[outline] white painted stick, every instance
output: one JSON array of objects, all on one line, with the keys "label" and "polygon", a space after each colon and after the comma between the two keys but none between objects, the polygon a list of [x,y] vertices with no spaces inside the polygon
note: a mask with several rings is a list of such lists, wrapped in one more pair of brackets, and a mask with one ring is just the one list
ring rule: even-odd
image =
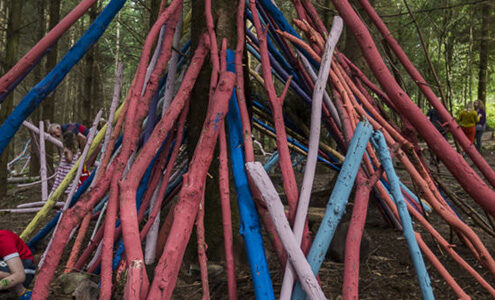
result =
[{"label": "white painted stick", "polygon": [[[30,208],[35,207],[42,206],[46,203],[42,201],[38,201],[36,202],[26,203],[17,205],[17,208]],[[54,205],[61,208],[64,204],[64,202],[58,202]]]},{"label": "white painted stick", "polygon": [[[308,210],[317,161],[321,126],[321,119],[322,101],[328,78],[334,49],[342,31],[343,27],[343,21],[339,16],[335,16],[333,22],[332,28],[329,37],[326,42],[317,80],[316,80],[312,98],[312,107],[309,142],[308,152],[303,180],[293,229],[298,246],[301,242]],[[285,272],[281,289],[280,300],[290,300],[295,278],[294,272],[290,264],[286,264]]]},{"label": "white painted stick", "polygon": [[[150,228],[146,238],[145,249],[145,264],[151,264],[155,261],[156,257],[156,249],[157,239],[159,231],[160,219],[160,211],[159,211],[154,222]],[[156,201],[158,197],[159,191],[163,182],[163,177],[162,177],[153,194],[150,203],[150,214],[152,209],[155,205]]]},{"label": "white painted stick", "polygon": [[289,260],[295,269],[305,292],[311,300],[316,299],[326,299],[326,298],[313,273],[292,231],[285,214],[284,207],[276,190],[271,180],[260,162],[249,162],[245,164],[247,172],[259,191],[268,208],[271,218],[284,247],[287,252]]},{"label": "white painted stick", "polygon": [[102,209],[101,210],[94,228],[90,238],[90,241],[93,240],[94,236],[95,236],[100,225],[106,210],[107,209],[108,201],[104,204],[104,205]]},{"label": "white painted stick", "polygon": [[47,172],[46,161],[45,139],[43,137],[45,133],[44,132],[44,122],[40,120],[39,124],[40,138],[40,165],[41,187],[41,192],[42,196],[41,198],[42,202],[46,202],[48,198]]},{"label": "white painted stick", "polygon": [[[40,180],[39,180],[32,182],[29,183],[19,184],[16,186],[19,188],[32,186],[38,184],[39,184],[43,181]],[[52,174],[49,178],[48,176],[47,181],[48,181],[52,179],[56,176],[56,173]]]},{"label": "white painted stick", "polygon": [[[53,137],[47,133],[44,133],[44,135],[45,139],[52,143],[56,146],[61,149],[63,149],[63,143],[59,140]],[[39,135],[40,133],[39,128],[27,121],[23,121],[22,125],[23,124],[25,126],[30,130]]]},{"label": "white painted stick", "polygon": [[[25,208],[7,209],[1,209],[0,212],[19,213],[31,213],[40,211],[42,207],[31,207],[29,208]],[[63,203],[58,202],[55,207],[59,207],[63,206]]]},{"label": "white painted stick", "polygon": [[[107,124],[107,129],[105,135],[104,143],[100,153],[100,158],[101,160],[104,156],[109,143],[112,133],[113,122],[114,118],[116,109],[119,102],[121,92],[123,67],[123,62],[119,62],[117,68],[116,75],[116,79],[114,87],[114,91],[108,119]],[[95,174],[94,179],[91,184],[90,187],[94,186],[101,171],[100,164],[98,164]]]},{"label": "white painted stick", "polygon": [[28,158],[21,169],[20,174],[23,174],[24,172],[24,171],[28,165],[30,161],[31,157],[28,157]]},{"label": "white painted stick", "polygon": [[[332,117],[335,121],[337,125],[340,129],[342,127],[340,117],[333,102],[332,102],[330,97],[326,91],[325,91],[323,95],[323,99],[325,104],[329,110],[330,113]],[[313,81],[317,81],[317,76],[313,68],[306,57],[297,50],[302,61],[303,65],[307,71]]]},{"label": "white painted stick", "polygon": [[182,14],[182,10],[181,10],[179,18],[174,35],[173,44],[173,48],[172,46],[173,51],[170,59],[165,89],[162,106],[162,117],[163,117],[171,102],[175,89],[177,66],[179,57],[179,53],[176,51],[179,47],[181,36],[183,19]]},{"label": "white painted stick", "polygon": [[63,207],[61,215],[54,230],[51,238],[40,260],[38,267],[41,268],[44,262],[45,257],[51,246],[52,242],[61,220],[63,216],[64,211],[69,207],[71,200],[77,189],[80,176],[81,176],[85,161],[91,145],[96,134],[97,126],[100,119],[103,111],[100,109],[96,116],[94,120],[91,128],[88,135],[87,141],[84,148],[83,152],[80,158],[80,163],[79,165],[71,187],[71,189]]}]

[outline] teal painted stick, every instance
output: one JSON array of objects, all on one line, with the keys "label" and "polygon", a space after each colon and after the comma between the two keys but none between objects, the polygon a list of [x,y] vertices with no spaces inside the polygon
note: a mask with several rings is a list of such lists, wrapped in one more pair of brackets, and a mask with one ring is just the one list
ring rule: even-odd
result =
[{"label": "teal painted stick", "polygon": [[[324,260],[337,226],[341,219],[345,210],[348,200],[350,194],[367,145],[373,131],[372,126],[367,122],[360,122],[357,126],[349,147],[341,170],[338,176],[337,181],[327,204],[326,211],[322,221],[307,258],[314,274],[317,274]],[[292,299],[305,299],[307,294],[302,290],[300,282],[298,282],[293,293]]]},{"label": "teal painted stick", "polygon": [[376,131],[373,135],[372,140],[374,146],[378,153],[379,159],[388,177],[392,196],[398,210],[403,228],[403,232],[409,247],[409,249],[417,275],[423,297],[423,299],[435,299],[433,294],[429,276],[427,271],[418,245],[415,237],[411,219],[401,192],[399,179],[397,176],[393,167],[392,159],[383,135],[380,131]]}]

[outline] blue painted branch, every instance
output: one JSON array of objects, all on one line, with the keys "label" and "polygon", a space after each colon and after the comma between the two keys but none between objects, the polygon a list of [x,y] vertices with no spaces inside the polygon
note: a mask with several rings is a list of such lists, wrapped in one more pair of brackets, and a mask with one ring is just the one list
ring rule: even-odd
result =
[{"label": "blue painted branch", "polygon": [[[357,126],[347,152],[346,157],[327,205],[326,211],[310,251],[307,257],[307,259],[312,268],[313,273],[317,274],[323,262],[331,242],[336,229],[345,211],[348,200],[353,187],[356,176],[362,160],[363,155],[373,130],[371,125],[367,122],[360,122]],[[293,294],[292,299],[305,299],[306,295],[302,289],[300,283],[298,282]]]},{"label": "blue painted branch", "polygon": [[379,130],[373,134],[372,142],[376,150],[377,150],[380,161],[388,177],[391,189],[392,196],[398,210],[403,228],[403,232],[409,247],[409,249],[417,275],[423,297],[423,299],[434,299],[434,297],[428,273],[425,266],[418,244],[415,237],[411,219],[405,202],[402,195],[398,177],[395,172],[390,154],[383,134]]},{"label": "blue painted branch", "polygon": [[72,47],[62,59],[48,75],[33,88],[30,91],[21,101],[0,128],[0,155],[5,150],[11,139],[17,131],[22,123],[36,108],[58,85],[72,68],[97,41],[106,29],[109,24],[124,4],[126,0],[112,0],[105,8],[76,44]]}]

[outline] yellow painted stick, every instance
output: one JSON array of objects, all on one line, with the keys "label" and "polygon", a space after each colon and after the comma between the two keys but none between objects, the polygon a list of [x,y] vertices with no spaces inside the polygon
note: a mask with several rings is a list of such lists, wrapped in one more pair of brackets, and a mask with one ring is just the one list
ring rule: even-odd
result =
[{"label": "yellow painted stick", "polygon": [[[65,190],[72,182],[79,166],[81,158],[74,164],[71,170],[66,176],[62,182],[41,209],[27,226],[20,236],[21,239],[27,241],[30,237],[39,224],[44,220],[57,201],[62,195]],[[87,158],[91,157],[91,156],[97,148],[104,138],[107,127],[106,123],[94,139],[91,145]],[[122,103],[118,109],[115,114],[114,123],[117,120],[122,110],[124,103]]]}]

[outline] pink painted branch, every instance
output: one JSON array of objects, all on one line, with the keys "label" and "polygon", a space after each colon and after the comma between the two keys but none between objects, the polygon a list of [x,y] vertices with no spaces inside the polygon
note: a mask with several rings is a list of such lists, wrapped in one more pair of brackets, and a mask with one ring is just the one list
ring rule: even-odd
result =
[{"label": "pink painted branch", "polygon": [[236,86],[236,92],[243,130],[243,135],[245,159],[247,161],[254,161],[254,152],[253,147],[251,127],[249,115],[247,108],[244,84],[244,68],[243,63],[245,39],[245,18],[244,20],[246,1],[239,1],[237,12],[236,27],[237,25],[237,43],[235,53]]},{"label": "pink painted branch", "polygon": [[41,186],[42,202],[46,202],[48,199],[48,194],[47,175],[46,158],[46,154],[44,132],[44,122],[40,120],[39,124],[40,136],[40,166]]},{"label": "pink painted branch", "polygon": [[91,191],[91,193],[84,194],[74,207],[68,209],[64,215],[62,216],[58,231],[55,234],[52,244],[52,250],[47,255],[45,260],[46,262],[40,270],[33,289],[33,295],[32,299],[45,299],[48,297],[50,284],[52,278],[58,265],[69,236],[72,230],[86,214],[104,195],[108,189],[115,165],[112,164],[100,181]]},{"label": "pink painted branch", "polygon": [[[83,240],[85,236],[91,220],[91,214],[89,211],[84,218],[79,229],[77,236],[66,264],[65,271],[63,272],[67,273],[70,272],[73,268],[75,262],[82,246]],[[49,247],[46,248],[49,249]]]},{"label": "pink painted branch", "polygon": [[[45,139],[52,143],[60,149],[63,149],[64,147],[61,141],[53,137],[47,133],[45,132],[43,135]],[[25,121],[24,120],[23,125],[38,135],[40,135],[40,131],[39,131],[38,127],[27,121]]]},{"label": "pink painted branch", "polygon": [[222,212],[222,218],[224,238],[224,243],[226,262],[228,285],[229,300],[237,299],[237,291],[234,260],[233,247],[232,222],[231,215],[229,184],[229,176],[227,152],[227,146],[225,129],[225,125],[223,123],[219,137],[219,188]]},{"label": "pink painted branch", "polygon": [[[300,245],[303,235],[304,229],[307,224],[306,220],[316,168],[319,145],[321,125],[321,114],[323,97],[327,84],[333,53],[342,31],[343,27],[343,21],[339,16],[335,16],[330,35],[325,45],[318,75],[313,92],[310,131],[308,153],[302,185],[297,208],[296,216],[293,229],[296,242]],[[290,299],[291,297],[295,276],[290,264],[287,264],[284,276],[281,290],[280,299]],[[310,235],[309,229],[304,233]],[[310,237],[305,238],[310,240]]]},{"label": "pink painted branch", "polygon": [[259,43],[264,82],[266,91],[269,99],[276,131],[277,135],[276,142],[280,158],[279,163],[283,179],[283,184],[289,206],[289,219],[291,224],[293,223],[296,211],[298,198],[298,191],[287,142],[287,138],[282,109],[283,99],[278,97],[275,90],[272,76],[270,63],[269,59],[266,32],[262,28],[255,2],[254,0],[250,0],[250,9],[253,16],[253,20],[255,25]]},{"label": "pink painted branch", "polygon": [[291,229],[286,217],[283,205],[274,186],[265,170],[260,162],[250,162],[245,164],[247,172],[255,184],[261,195],[265,201],[276,229],[288,254],[289,260],[296,271],[304,290],[310,299],[326,299],[326,298],[301,249]]},{"label": "pink painted branch", "polygon": [[[136,153],[139,136],[141,129],[142,123],[149,107],[149,102],[157,87],[160,79],[171,55],[171,46],[177,20],[176,12],[182,5],[182,1],[176,0],[160,15],[156,23],[154,24],[146,41],[137,74],[136,84],[132,90],[132,96],[130,100],[124,133],[124,137],[125,143],[123,143],[120,155],[117,159],[117,171],[114,175],[114,181],[121,178],[124,170],[124,166],[129,160],[132,153]],[[135,207],[135,194],[125,196],[125,188],[124,192],[120,194],[120,201],[122,228],[126,256],[129,266],[128,278],[126,286],[124,290],[124,299],[130,299],[143,298],[147,293],[149,285],[148,279],[144,267],[144,259],[140,243],[136,244],[135,242],[139,237],[139,230],[137,222],[137,213]],[[160,28],[168,19],[165,36],[162,44],[163,50],[156,67],[153,71],[143,95],[142,94],[145,78],[145,70],[143,65],[147,63],[153,42]],[[139,182],[142,176],[137,176],[140,178],[133,178],[135,174],[131,173],[124,181],[125,182],[130,178]],[[119,193],[114,188],[113,193]],[[143,171],[147,167],[143,166]]]},{"label": "pink painted branch", "polygon": [[175,209],[174,221],[170,230],[170,234],[159,262],[155,270],[155,276],[147,299],[167,299],[171,297],[176,282],[179,269],[188,240],[189,242],[193,224],[201,199],[202,184],[205,180],[207,172],[213,157],[213,153],[219,132],[219,127],[228,109],[228,102],[231,96],[235,79],[235,75],[230,72],[221,72],[219,83],[212,98],[210,100],[207,116],[198,142],[192,159],[189,166],[189,171],[184,175],[183,184],[179,197],[179,201]]},{"label": "pink painted branch", "polygon": [[215,89],[217,85],[220,68],[220,62],[218,50],[218,46],[211,9],[211,4],[212,0],[205,0],[205,15],[207,30],[210,42],[210,59],[212,67],[210,82],[209,95],[209,99],[211,99]]},{"label": "pink painted branch", "polygon": [[[201,276],[202,292],[203,292],[202,299],[210,299],[209,287],[208,276],[207,259],[206,252],[207,246],[205,240],[204,214],[204,205],[205,201],[204,197],[204,186],[201,193],[201,198],[196,219],[197,248],[199,265],[200,267]],[[204,183],[201,185],[203,186],[206,184]]]}]

